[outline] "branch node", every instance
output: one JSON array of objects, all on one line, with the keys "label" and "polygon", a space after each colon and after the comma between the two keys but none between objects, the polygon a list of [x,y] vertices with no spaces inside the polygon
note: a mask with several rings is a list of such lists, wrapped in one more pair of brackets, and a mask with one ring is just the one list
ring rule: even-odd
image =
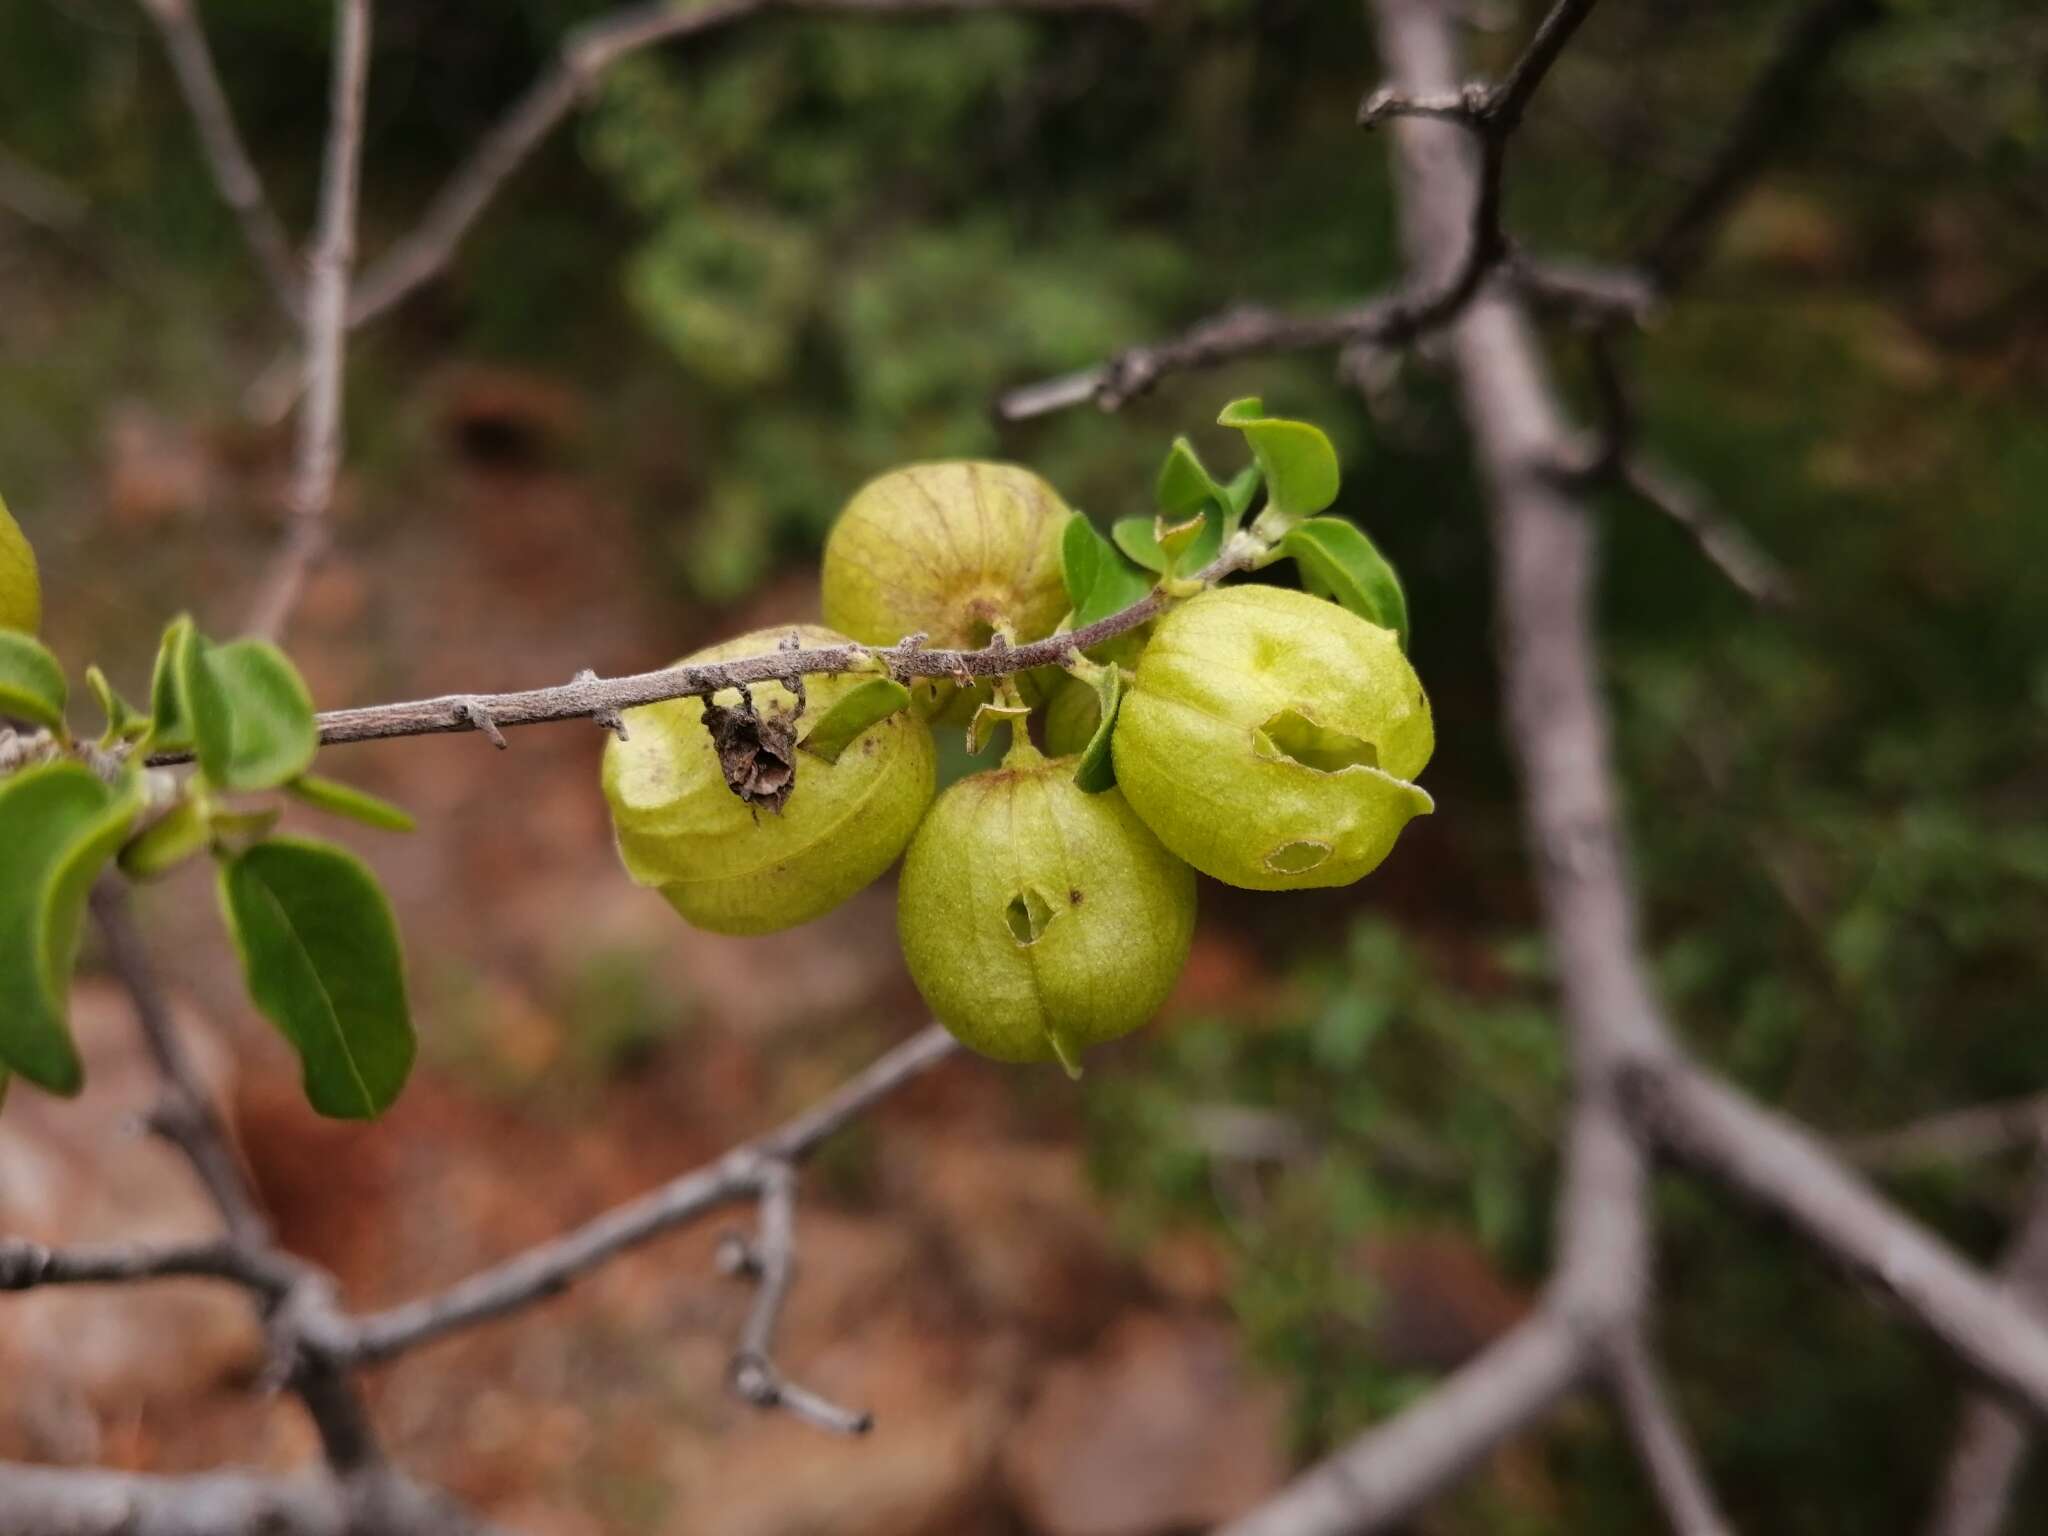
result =
[{"label": "branch node", "polygon": [[452,716],[455,721],[481,732],[497,750],[507,750],[508,742],[489,709],[477,697],[469,696],[456,700],[451,707]]},{"label": "branch node", "polygon": [[[591,710],[590,717],[597,726],[611,732],[622,742],[630,739],[628,729],[619,710],[601,704]],[[577,671],[572,678],[573,684],[596,685],[601,681],[594,669],[586,667]]]}]

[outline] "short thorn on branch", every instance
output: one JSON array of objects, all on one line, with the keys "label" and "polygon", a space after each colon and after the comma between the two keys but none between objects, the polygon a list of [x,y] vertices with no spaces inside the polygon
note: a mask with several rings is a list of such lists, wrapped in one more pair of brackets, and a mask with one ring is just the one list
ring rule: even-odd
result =
[{"label": "short thorn on branch", "polygon": [[[625,724],[620,711],[601,704],[591,711],[590,719],[601,728],[611,732],[622,742],[630,739],[628,728]],[[572,684],[597,684],[600,680],[595,670],[587,667],[577,671],[572,678]]]},{"label": "short thorn on branch", "polygon": [[506,750],[509,744],[490,710],[479,699],[467,697],[456,701],[453,707],[454,719],[482,733],[497,750]]}]

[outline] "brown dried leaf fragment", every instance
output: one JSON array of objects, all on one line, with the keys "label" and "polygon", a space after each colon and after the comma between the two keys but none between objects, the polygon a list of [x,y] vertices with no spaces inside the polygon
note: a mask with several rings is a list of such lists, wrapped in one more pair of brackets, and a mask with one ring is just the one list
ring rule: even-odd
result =
[{"label": "brown dried leaf fragment", "polygon": [[774,712],[764,716],[755,709],[751,696],[742,692],[740,706],[730,708],[708,701],[703,710],[703,723],[709,732],[727,785],[744,803],[756,808],[765,805],[779,815],[794,788],[796,735],[792,721]]}]

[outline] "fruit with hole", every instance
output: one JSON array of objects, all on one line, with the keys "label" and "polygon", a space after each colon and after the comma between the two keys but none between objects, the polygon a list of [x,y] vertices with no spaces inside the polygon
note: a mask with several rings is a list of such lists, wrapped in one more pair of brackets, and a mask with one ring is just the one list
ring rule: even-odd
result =
[{"label": "fruit with hole", "polygon": [[1136,1030],[1158,1011],[1186,961],[1195,915],[1194,873],[1166,850],[1114,790],[1091,796],[1073,785],[1073,758],[1044,758],[1027,746],[1013,748],[1001,768],[962,779],[938,798],[910,846],[899,882],[899,932],[910,974],[935,1016],[968,1047],[999,1060],[1023,1063],[1056,1059],[1075,1074],[1083,1050]]},{"label": "fruit with hole", "polygon": [[1413,783],[1434,749],[1431,716],[1420,682],[1393,634],[1328,601],[1271,586],[1242,584],[1201,593],[1159,620],[1123,702],[1112,743],[1118,786],[1135,811],[1172,852],[1215,879],[1249,889],[1278,890],[1351,884],[1385,859],[1408,821],[1433,809],[1431,798]]}]

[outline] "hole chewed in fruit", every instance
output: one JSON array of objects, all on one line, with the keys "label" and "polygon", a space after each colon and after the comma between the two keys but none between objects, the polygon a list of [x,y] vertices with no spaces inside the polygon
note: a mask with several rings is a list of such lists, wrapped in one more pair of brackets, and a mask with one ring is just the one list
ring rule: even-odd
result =
[{"label": "hole chewed in fruit", "polygon": [[1026,887],[1013,896],[1005,910],[1005,920],[1014,939],[1021,947],[1031,945],[1039,939],[1056,914],[1055,908],[1037,890]]},{"label": "hole chewed in fruit", "polygon": [[1268,718],[1253,734],[1256,754],[1271,760],[1287,759],[1319,772],[1334,773],[1353,766],[1379,767],[1376,745],[1353,735],[1320,726],[1294,709],[1286,709]]},{"label": "hole chewed in fruit", "polygon": [[1328,844],[1315,841],[1294,841],[1283,845],[1266,855],[1264,862],[1267,868],[1278,874],[1291,875],[1309,872],[1325,862],[1331,855],[1332,850]]}]

